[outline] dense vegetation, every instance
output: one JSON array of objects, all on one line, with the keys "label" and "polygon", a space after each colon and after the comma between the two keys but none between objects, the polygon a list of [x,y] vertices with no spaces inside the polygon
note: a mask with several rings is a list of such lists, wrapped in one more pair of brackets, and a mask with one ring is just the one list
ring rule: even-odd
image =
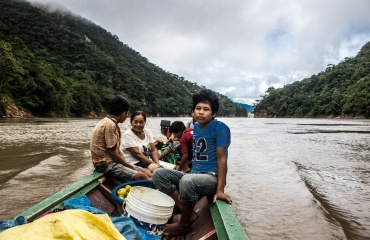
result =
[{"label": "dense vegetation", "polygon": [[268,117],[322,117],[326,116],[339,117],[370,117],[370,42],[367,42],[355,57],[345,59],[337,65],[328,65],[326,70],[301,81],[295,82],[282,88],[277,89],[270,87],[262,98],[254,107],[255,116]]},{"label": "dense vegetation", "polygon": [[[153,116],[182,116],[189,115],[191,110],[191,94],[203,88],[175,74],[170,73],[153,64],[140,54],[123,43],[114,35],[92,22],[65,12],[49,12],[42,6],[33,6],[27,2],[19,0],[0,0],[0,99],[9,98],[21,109],[36,116],[83,116],[95,114],[99,115],[103,109],[107,109],[110,100],[115,94],[120,94],[128,98],[132,105],[132,110],[142,110]],[[219,116],[247,116],[246,108],[241,108],[225,96],[219,95],[221,102]],[[0,100],[0,114],[4,112],[5,102]]]}]

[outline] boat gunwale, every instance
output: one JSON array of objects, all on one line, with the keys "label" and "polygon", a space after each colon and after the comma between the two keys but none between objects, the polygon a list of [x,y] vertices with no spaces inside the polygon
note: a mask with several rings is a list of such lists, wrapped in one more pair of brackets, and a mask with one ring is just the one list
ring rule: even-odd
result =
[{"label": "boat gunwale", "polygon": [[216,231],[218,239],[225,239],[225,240],[229,239],[248,240],[248,238],[244,230],[236,216],[236,215],[231,205],[225,201],[221,200],[218,200],[214,203],[209,203],[212,218]]},{"label": "boat gunwale", "polygon": [[63,201],[69,198],[85,194],[100,184],[98,180],[105,175],[102,173],[94,172],[86,176],[74,183],[65,188],[64,188],[53,195],[34,205],[23,212],[17,215],[14,219],[19,216],[23,216],[29,221],[34,221],[44,213],[49,210],[56,208],[63,208]]},{"label": "boat gunwale", "polygon": [[[29,221],[34,221],[47,211],[57,208],[63,208],[63,201],[70,198],[81,195],[86,194],[93,189],[102,184],[105,180],[104,173],[93,172],[74,183],[56,193],[24,211],[12,219],[14,219],[19,216],[23,216]],[[249,240],[244,230],[236,216],[234,211],[229,203],[218,199],[215,203],[209,202],[209,206],[212,219],[218,239],[228,239]]]}]

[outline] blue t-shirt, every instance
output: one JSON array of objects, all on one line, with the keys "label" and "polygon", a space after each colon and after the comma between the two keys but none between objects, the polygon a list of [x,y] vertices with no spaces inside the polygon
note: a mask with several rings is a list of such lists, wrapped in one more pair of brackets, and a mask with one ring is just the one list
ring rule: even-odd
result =
[{"label": "blue t-shirt", "polygon": [[194,132],[193,139],[194,137],[193,149],[192,171],[190,171],[194,173],[207,172],[212,172],[217,173],[217,160],[216,147],[223,147],[228,148],[231,141],[230,130],[228,126],[222,122],[218,121],[215,119],[200,130],[198,123],[194,124]]}]

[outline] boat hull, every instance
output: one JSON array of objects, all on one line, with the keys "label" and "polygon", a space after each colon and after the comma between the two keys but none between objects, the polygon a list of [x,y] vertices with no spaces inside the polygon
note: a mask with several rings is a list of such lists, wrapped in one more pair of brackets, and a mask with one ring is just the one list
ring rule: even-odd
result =
[{"label": "boat hull", "polygon": [[[101,173],[94,172],[51,196],[14,217],[22,216],[26,218],[29,222],[37,219],[44,214],[55,209],[64,209],[63,201],[81,195],[86,195],[90,200],[93,206],[106,212],[111,216],[118,216],[124,213],[121,202],[116,201],[112,196],[112,192],[121,182],[114,179],[108,178]],[[248,239],[246,234],[235,214],[230,204],[223,201],[217,200],[216,203],[210,203],[205,196],[199,200],[194,209],[199,214],[199,219],[194,223],[190,232],[176,236],[176,239],[237,239],[239,240]]]}]

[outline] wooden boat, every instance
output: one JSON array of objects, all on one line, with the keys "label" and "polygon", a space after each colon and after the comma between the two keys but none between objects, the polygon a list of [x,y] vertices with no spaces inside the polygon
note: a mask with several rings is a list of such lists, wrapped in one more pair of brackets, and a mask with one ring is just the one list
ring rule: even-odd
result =
[{"label": "wooden boat", "polygon": [[[26,210],[18,215],[24,217],[29,221],[33,221],[37,219],[45,213],[51,210],[59,208],[60,209],[64,208],[63,201],[81,195],[86,195],[91,201],[93,206],[106,212],[111,216],[118,216],[123,213],[122,204],[117,202],[112,196],[112,190],[121,183],[114,179],[108,178],[101,173],[94,172],[35,205]],[[193,225],[191,231],[186,234],[179,235],[168,239],[235,239],[239,240],[248,239],[246,234],[230,205],[223,201],[218,200],[215,204],[207,202],[207,198],[203,197],[196,205],[195,210],[200,217]]]}]

